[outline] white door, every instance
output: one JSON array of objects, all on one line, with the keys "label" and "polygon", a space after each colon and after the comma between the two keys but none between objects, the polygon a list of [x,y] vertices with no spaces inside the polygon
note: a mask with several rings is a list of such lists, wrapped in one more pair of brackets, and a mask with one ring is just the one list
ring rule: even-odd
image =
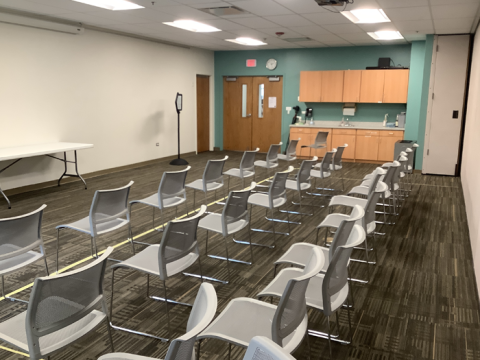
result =
[{"label": "white door", "polygon": [[470,42],[470,35],[452,35],[450,36],[436,36],[433,53],[430,86],[430,98],[429,102],[426,128],[424,157],[422,173],[428,174],[455,175],[459,152],[461,130],[463,119],[463,113]]}]

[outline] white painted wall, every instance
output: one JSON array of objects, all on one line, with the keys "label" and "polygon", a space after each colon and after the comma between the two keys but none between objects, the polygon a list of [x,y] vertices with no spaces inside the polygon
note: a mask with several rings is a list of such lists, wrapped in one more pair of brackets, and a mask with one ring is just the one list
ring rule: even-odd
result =
[{"label": "white painted wall", "polygon": [[479,104],[480,96],[480,33],[477,29],[477,35],[474,42],[472,65],[469,90],[464,143],[461,177],[466,207],[475,270],[478,288],[480,289],[480,185],[480,163],[479,159],[480,155],[480,108]]},{"label": "white painted wall", "polygon": [[[73,35],[0,23],[0,147],[6,147],[57,141],[93,143],[95,148],[78,152],[80,173],[87,173],[177,154],[177,118],[174,103],[176,92],[184,93],[184,102],[181,117],[181,142],[182,152],[196,151],[196,74],[211,75],[210,90],[211,150],[213,146],[214,55],[212,51],[182,48],[100,32],[88,30],[82,35]],[[0,183],[3,189],[7,189],[57,179],[63,171],[61,162],[45,157],[38,157],[23,160],[0,175]],[[0,162],[1,169],[11,162]]]}]

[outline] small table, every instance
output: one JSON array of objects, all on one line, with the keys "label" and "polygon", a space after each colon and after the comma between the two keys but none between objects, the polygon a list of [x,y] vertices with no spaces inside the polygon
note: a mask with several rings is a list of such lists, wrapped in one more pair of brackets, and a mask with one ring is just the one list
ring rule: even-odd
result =
[{"label": "small table", "polygon": [[[57,182],[59,187],[61,181],[64,176],[68,176],[77,177],[81,179],[87,190],[87,186],[85,181],[78,172],[77,159],[77,150],[92,148],[93,144],[72,143],[62,142],[55,143],[49,143],[14,147],[0,148],[0,161],[15,160],[15,161],[0,170],[0,174],[24,158],[44,155],[58,160],[64,162],[65,168],[64,172]],[[67,163],[75,163],[75,170],[76,174],[67,174]],[[67,160],[66,151],[74,151],[74,161]],[[0,187],[0,192],[7,201],[9,210],[11,208],[11,204],[8,198]],[[61,152],[65,153],[63,159],[50,155],[52,154]]]}]

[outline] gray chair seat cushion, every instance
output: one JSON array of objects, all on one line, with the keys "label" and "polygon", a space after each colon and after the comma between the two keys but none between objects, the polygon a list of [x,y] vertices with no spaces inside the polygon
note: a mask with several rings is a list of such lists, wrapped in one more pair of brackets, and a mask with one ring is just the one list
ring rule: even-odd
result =
[{"label": "gray chair seat cushion", "polygon": [[[129,223],[127,219],[117,218],[103,223],[97,223],[97,234],[100,235],[120,228]],[[90,224],[89,217],[85,217],[85,218],[69,224],[65,224],[57,226],[56,229],[69,228],[93,236],[90,230]],[[97,218],[101,219],[101,214],[97,214]]]},{"label": "gray chair seat cushion", "polygon": [[257,166],[265,168],[274,168],[278,167],[278,163],[269,163],[268,167],[267,165],[267,162],[262,160],[258,160],[254,162],[254,165]]},{"label": "gray chair seat cushion", "polygon": [[[250,196],[247,203],[251,204],[268,208],[270,208],[269,196],[265,194],[255,193]],[[282,197],[283,198],[280,198],[274,199],[273,203],[273,207],[276,208],[281,206],[285,204],[286,203],[286,199]]]},{"label": "gray chair seat cushion", "polygon": [[[0,275],[6,275],[15,271],[23,267],[35,262],[44,257],[41,253],[34,251],[29,251],[22,254],[17,255],[17,256],[0,261]],[[0,255],[4,255],[21,249],[22,248],[12,244],[2,244],[0,247]]]},{"label": "gray chair seat cushion", "polygon": [[255,175],[254,171],[250,171],[244,170],[243,173],[243,177],[242,176],[242,174],[238,168],[233,168],[223,173],[226,175],[237,177],[239,178],[245,178],[251,177]]},{"label": "gray chair seat cushion", "polygon": [[[193,182],[186,185],[186,187],[192,188],[197,190],[204,191],[203,181],[202,179],[198,179]],[[207,191],[215,190],[221,188],[223,185],[223,183],[211,182],[213,183],[207,183]]]},{"label": "gray chair seat cushion", "polygon": [[322,176],[322,172],[318,170],[312,170],[311,169],[310,174],[312,177],[321,178],[327,178],[331,176],[331,172],[323,171],[323,175]]},{"label": "gray chair seat cushion", "polygon": [[278,154],[278,159],[286,161],[293,161],[297,159],[297,157],[295,156],[291,157],[284,154]]},{"label": "gray chair seat cushion", "polygon": [[[207,230],[216,232],[222,234],[222,215],[220,214],[212,213],[203,218],[199,222],[199,227]],[[227,224],[227,228],[228,234],[233,234],[241,230],[246,227],[249,223],[244,219],[242,219],[237,221]]]},{"label": "gray chair seat cushion", "polygon": [[[137,203],[139,203],[155,207],[161,208],[161,207],[159,203],[158,193],[156,193],[144,199],[131,201],[130,204]],[[163,207],[166,208],[170,207],[177,206],[185,202],[185,198],[181,197],[171,197],[173,198],[164,199],[163,203]]]},{"label": "gray chair seat cushion", "polygon": [[[160,245],[152,245],[128,259],[112,266],[112,268],[117,268],[117,267],[133,269],[158,276],[160,275],[158,254]],[[179,273],[186,269],[190,266],[197,260],[199,255],[193,252],[191,252],[186,256],[178,260],[171,262],[166,265],[167,271],[167,276],[169,277]],[[179,252],[179,250],[167,246],[167,257],[173,252]],[[169,255],[168,252],[172,252]]]},{"label": "gray chair seat cushion", "polygon": [[[287,178],[286,184],[286,188],[292,190],[298,190],[297,181],[295,180],[288,180]],[[302,183],[300,184],[301,190],[306,190],[310,188],[312,186],[308,183]]]}]

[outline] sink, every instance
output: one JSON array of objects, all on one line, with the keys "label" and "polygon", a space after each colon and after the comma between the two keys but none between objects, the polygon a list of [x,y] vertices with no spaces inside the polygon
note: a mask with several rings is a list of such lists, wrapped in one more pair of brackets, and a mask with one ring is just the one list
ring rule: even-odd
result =
[{"label": "sink", "polygon": [[344,125],[339,125],[339,127],[353,127],[356,125],[351,124],[348,124]]}]

